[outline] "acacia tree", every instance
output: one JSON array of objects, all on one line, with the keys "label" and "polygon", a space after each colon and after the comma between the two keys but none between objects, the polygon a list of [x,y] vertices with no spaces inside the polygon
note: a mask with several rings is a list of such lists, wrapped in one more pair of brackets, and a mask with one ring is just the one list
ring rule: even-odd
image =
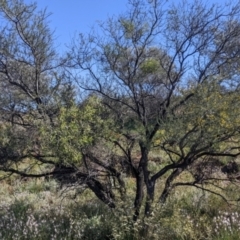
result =
[{"label": "acacia tree", "polygon": [[[97,101],[93,105],[91,98],[82,103],[79,107],[75,98],[74,90],[64,65],[68,57],[59,57],[54,47],[54,35],[48,24],[49,15],[46,10],[38,11],[36,3],[26,4],[21,0],[1,0],[0,5],[0,14],[2,21],[0,27],[0,87],[1,91],[0,102],[0,170],[9,174],[17,174],[24,177],[36,177],[53,176],[62,183],[73,184],[82,187],[88,187],[105,203],[112,207],[116,206],[111,199],[113,195],[112,191],[108,186],[108,181],[100,182],[98,176],[101,169],[91,170],[82,157],[82,150],[95,142],[94,131],[103,131],[106,126],[98,115],[101,108]],[[120,175],[115,169],[114,174],[121,183]],[[27,166],[21,163],[26,160],[29,164]],[[105,164],[102,164],[107,169],[111,168]]]},{"label": "acacia tree", "polygon": [[[130,0],[128,12],[115,18],[111,18],[100,26],[102,31],[100,35],[92,33],[87,36],[80,35],[72,47],[70,54],[72,58],[69,64],[75,69],[83,70],[75,78],[80,88],[98,95],[103,103],[111,113],[116,122],[115,128],[111,129],[118,136],[107,140],[113,142],[122,152],[136,179],[135,213],[134,218],[138,218],[146,193],[145,212],[146,216],[151,213],[151,205],[154,199],[156,182],[160,179],[165,179],[165,187],[159,195],[160,201],[164,202],[172,189],[180,185],[189,185],[212,191],[201,184],[210,180],[211,176],[204,174],[198,169],[198,174],[193,174],[195,180],[187,182],[179,182],[179,176],[200,163],[210,162],[213,157],[221,160],[224,157],[235,157],[239,155],[239,125],[237,107],[239,102],[238,91],[238,78],[239,50],[238,45],[240,33],[239,22],[240,4],[236,3],[223,6],[215,5],[208,7],[206,3],[200,1],[188,2],[184,1],[176,4],[160,1]],[[153,172],[149,172],[149,153],[157,148],[161,156],[165,156],[163,167]],[[84,154],[97,162],[104,162],[99,153]],[[137,160],[133,154],[137,148],[140,154]]]},{"label": "acacia tree", "polygon": [[36,3],[27,5],[21,0],[12,0],[10,1],[0,0],[0,15],[1,19],[0,30],[0,87],[1,91],[0,102],[0,118],[1,128],[0,155],[1,169],[4,171],[15,171],[18,163],[25,159],[30,158],[39,163],[49,162],[45,159],[49,154],[41,150],[39,134],[39,126],[42,124],[53,124],[53,121],[58,111],[58,104],[61,100],[61,104],[68,104],[60,98],[67,94],[69,99],[72,94],[71,87],[64,75],[62,66],[65,60],[59,57],[54,48],[53,33],[49,28],[47,19],[49,15],[46,10],[38,11]]},{"label": "acacia tree", "polygon": [[[213,172],[209,165],[221,164],[222,159],[226,160],[239,156],[239,122],[238,113],[239,96],[238,89],[239,50],[238,45],[240,33],[239,22],[240,4],[208,7],[201,2],[188,3],[184,2],[174,5],[168,2],[138,0],[130,0],[128,13],[110,19],[101,25],[102,32],[100,36],[92,32],[87,36],[80,35],[71,48],[66,62],[58,58],[53,49],[52,36],[46,21],[46,12],[36,13],[36,5],[26,5],[21,1],[0,1],[0,11],[6,22],[1,31],[2,48],[0,54],[0,74],[2,94],[1,99],[1,135],[0,150],[1,170],[10,173],[14,173],[29,177],[39,177],[52,175],[63,184],[86,187],[92,190],[98,198],[110,207],[115,207],[119,195],[124,202],[126,195],[125,186],[121,167],[127,168],[136,180],[135,205],[134,220],[138,218],[142,207],[145,203],[145,215],[150,216],[151,206],[156,196],[164,203],[172,190],[179,186],[192,186],[218,194],[208,187],[212,183],[217,183]],[[79,104],[74,98],[71,85],[65,85],[68,79],[75,80],[88,98]],[[157,152],[162,159],[162,164],[154,169],[150,169],[151,159],[149,155]],[[21,161],[27,158],[32,164],[26,169],[20,170]],[[161,193],[156,192],[156,184],[161,179],[165,184]],[[181,181],[181,176],[187,171],[193,176],[187,181]],[[46,165],[40,172],[31,167],[33,163]],[[65,63],[65,68],[60,67]]]}]

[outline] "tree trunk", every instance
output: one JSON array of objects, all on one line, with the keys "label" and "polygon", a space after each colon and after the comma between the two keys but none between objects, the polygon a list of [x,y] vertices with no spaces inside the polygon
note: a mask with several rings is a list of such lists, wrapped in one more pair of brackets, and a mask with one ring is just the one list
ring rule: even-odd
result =
[{"label": "tree trunk", "polygon": [[144,195],[144,190],[143,192],[144,186],[144,177],[142,168],[140,167],[138,170],[136,178],[136,195],[134,204],[135,210],[134,217],[133,215],[133,220],[136,221],[138,219],[140,212]]},{"label": "tree trunk", "polygon": [[148,155],[149,151],[147,147],[143,144],[145,143],[140,143],[141,153],[141,157],[137,173],[136,181],[137,186],[135,202],[135,208],[134,221],[136,221],[139,216],[142,203],[144,195],[144,182],[147,190],[147,200],[145,208],[145,215],[150,214],[150,208],[152,201],[153,203],[154,196],[154,192],[155,182],[149,180],[148,161]]},{"label": "tree trunk", "polygon": [[175,169],[170,175],[167,179],[165,185],[164,189],[159,199],[160,203],[165,203],[167,198],[169,195],[172,189],[172,183],[175,178],[184,170],[181,169]]},{"label": "tree trunk", "polygon": [[145,208],[145,216],[147,216],[147,217],[151,215],[152,209],[152,204],[154,200],[155,185],[155,181],[148,180],[147,187],[146,185],[147,189],[147,196]]},{"label": "tree trunk", "polygon": [[105,186],[98,181],[98,180],[91,178],[89,178],[86,183],[88,186],[95,194],[99,199],[111,208],[115,208],[114,197],[115,199],[113,192]]}]

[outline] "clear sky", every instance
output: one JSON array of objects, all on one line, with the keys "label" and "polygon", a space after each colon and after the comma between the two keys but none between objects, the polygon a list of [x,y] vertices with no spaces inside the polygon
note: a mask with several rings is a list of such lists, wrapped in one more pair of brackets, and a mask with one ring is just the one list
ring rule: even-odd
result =
[{"label": "clear sky", "polygon": [[36,2],[39,9],[47,8],[48,12],[53,14],[49,17],[51,30],[55,30],[55,34],[57,45],[64,48],[64,44],[69,43],[71,38],[74,34],[79,32],[86,33],[90,31],[91,27],[95,25],[97,21],[104,21],[110,16],[116,15],[126,10],[128,0],[34,0],[23,0],[27,3]]},{"label": "clear sky", "polygon": [[[127,7],[128,0],[23,0],[27,3],[36,2],[39,9],[47,8],[48,12],[53,13],[49,18],[51,30],[55,30],[56,44],[60,49],[64,49],[65,44],[70,43],[71,38],[77,33],[81,32],[84,33],[88,33],[94,25],[96,25],[97,21],[104,21],[109,17],[126,11]],[[208,0],[209,3],[218,2],[216,3],[222,4],[228,0]],[[203,1],[207,3],[207,0]]]}]

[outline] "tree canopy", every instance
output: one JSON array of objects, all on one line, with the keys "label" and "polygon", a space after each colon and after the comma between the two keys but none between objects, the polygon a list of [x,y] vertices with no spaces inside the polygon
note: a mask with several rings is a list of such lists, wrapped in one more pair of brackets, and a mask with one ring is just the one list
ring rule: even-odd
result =
[{"label": "tree canopy", "polygon": [[[201,1],[171,3],[167,1],[130,0],[127,13],[110,18],[99,26],[100,35],[93,31],[87,35],[78,35],[72,42],[65,57],[59,57],[53,46],[53,35],[46,20],[48,16],[46,11],[37,12],[35,4],[28,5],[18,1],[0,1],[0,14],[5,20],[1,26],[0,73],[2,94],[0,104],[1,118],[0,169],[7,173],[31,177],[53,176],[60,182],[69,186],[90,188],[97,197],[113,209],[119,201],[127,201],[126,180],[129,176],[136,180],[136,187],[134,205],[134,220],[138,219],[143,208],[145,216],[151,216],[152,204],[157,198],[162,204],[177,186],[191,186],[219,195],[218,191],[212,190],[211,186],[227,180],[229,184],[237,180],[236,176],[216,175],[214,170],[235,160],[240,153],[239,76],[240,2],[233,2],[224,6],[215,4],[211,6]],[[42,171],[29,167],[22,170],[18,168],[26,158],[31,164],[46,165]],[[158,155],[161,161],[152,168],[153,154]],[[160,191],[156,186],[161,179],[164,183]],[[190,173],[188,180],[182,180],[184,175]],[[226,196],[220,196],[227,200]]]}]

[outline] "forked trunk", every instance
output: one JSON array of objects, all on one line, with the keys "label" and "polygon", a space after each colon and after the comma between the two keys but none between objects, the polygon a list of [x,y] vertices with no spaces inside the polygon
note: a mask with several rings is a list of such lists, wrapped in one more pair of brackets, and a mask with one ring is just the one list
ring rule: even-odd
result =
[{"label": "forked trunk", "polygon": [[146,187],[147,194],[147,198],[145,208],[145,215],[149,215],[151,211],[151,205],[153,201],[154,197],[155,180],[154,182],[150,180],[149,181],[148,161],[148,154],[149,152],[147,147],[143,145],[140,146],[141,150],[141,158],[140,160],[136,178],[136,186],[137,186],[135,202],[134,207],[135,205],[135,213],[133,218],[135,222],[138,219],[142,205],[144,196],[144,187]]}]

